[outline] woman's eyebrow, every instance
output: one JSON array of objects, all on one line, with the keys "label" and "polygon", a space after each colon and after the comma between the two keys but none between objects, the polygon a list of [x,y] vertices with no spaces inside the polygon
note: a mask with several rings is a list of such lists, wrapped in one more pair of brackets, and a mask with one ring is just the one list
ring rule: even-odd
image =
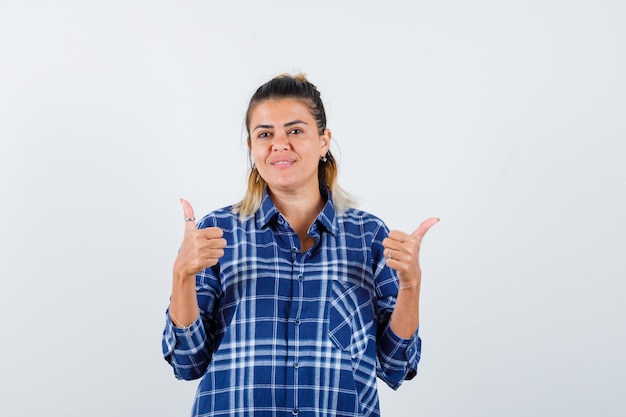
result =
[{"label": "woman's eyebrow", "polygon": [[307,123],[301,120],[295,120],[284,124],[284,127],[288,127],[297,124],[302,124],[307,125]]},{"label": "woman's eyebrow", "polygon": [[[283,125],[285,127],[289,127],[298,124],[302,124],[306,125],[308,124],[304,121],[298,119],[293,121],[288,122]],[[275,125],[267,124],[259,124],[253,128],[253,131],[259,129],[273,129]]]},{"label": "woman's eyebrow", "polygon": [[259,129],[271,129],[275,126],[266,124],[260,124],[253,128],[253,131]]}]

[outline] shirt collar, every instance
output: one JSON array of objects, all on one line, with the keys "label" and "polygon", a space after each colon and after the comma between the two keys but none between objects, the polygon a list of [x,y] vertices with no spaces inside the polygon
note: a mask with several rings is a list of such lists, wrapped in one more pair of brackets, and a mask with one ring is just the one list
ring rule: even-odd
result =
[{"label": "shirt collar", "polygon": [[261,229],[265,228],[272,219],[279,214],[270,197],[266,186],[260,207],[256,214],[257,228]]},{"label": "shirt collar", "polygon": [[336,211],[334,206],[331,192],[328,188],[324,188],[321,192],[327,196],[327,201],[324,207],[318,216],[316,220],[317,221],[328,230],[331,234],[336,235],[338,228],[336,220]]},{"label": "shirt collar", "polygon": [[[329,189],[326,186],[321,193],[327,197],[327,201],[322,210],[315,220],[318,222],[332,234],[335,235],[338,229],[336,222],[336,211],[332,199],[332,195]],[[261,229],[265,228],[269,223],[280,214],[271,199],[267,188],[266,186],[260,207],[256,214],[257,227]]]}]

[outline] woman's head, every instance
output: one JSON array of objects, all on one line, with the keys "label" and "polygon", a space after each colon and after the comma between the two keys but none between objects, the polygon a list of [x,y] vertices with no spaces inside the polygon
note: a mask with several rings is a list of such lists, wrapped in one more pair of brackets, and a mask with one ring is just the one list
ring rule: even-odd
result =
[{"label": "woman's head", "polygon": [[319,134],[323,134],[326,128],[326,115],[319,91],[313,84],[309,82],[304,74],[299,74],[292,76],[287,74],[283,74],[276,77],[259,87],[251,98],[246,115],[246,125],[248,136],[248,143],[250,140],[250,119],[252,111],[261,103],[267,100],[274,100],[290,98],[301,101],[309,107],[311,115],[315,119]]},{"label": "woman's head", "polygon": [[246,120],[247,140],[251,165],[248,182],[248,188],[245,196],[242,201],[235,205],[235,210],[244,216],[254,213],[260,205],[264,190],[268,184],[264,176],[270,171],[258,170],[254,160],[261,155],[259,166],[265,161],[262,153],[257,152],[256,141],[253,155],[253,139],[257,140],[258,133],[256,121],[252,127],[253,119],[263,113],[275,103],[295,103],[294,107],[304,108],[315,122],[316,134],[321,138],[325,136],[327,144],[323,146],[322,151],[316,164],[307,166],[317,171],[317,186],[321,191],[328,187],[331,191],[336,208],[340,211],[344,210],[353,201],[337,184],[338,169],[336,161],[329,149],[331,135],[326,125],[327,121],[324,107],[320,94],[315,85],[308,81],[304,74],[291,75],[287,74],[282,74],[267,82],[258,88],[251,98],[246,114]]}]

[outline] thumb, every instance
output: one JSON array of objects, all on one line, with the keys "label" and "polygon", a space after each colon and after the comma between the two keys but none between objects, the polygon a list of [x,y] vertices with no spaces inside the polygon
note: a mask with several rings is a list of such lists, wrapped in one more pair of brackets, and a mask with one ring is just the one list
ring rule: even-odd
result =
[{"label": "thumb", "polygon": [[185,230],[197,230],[195,219],[194,211],[190,203],[181,197],[180,202],[183,209],[185,221]]},{"label": "thumb", "polygon": [[418,227],[411,235],[412,236],[417,238],[421,241],[428,230],[433,226],[441,220],[437,217],[432,217],[423,221]]}]

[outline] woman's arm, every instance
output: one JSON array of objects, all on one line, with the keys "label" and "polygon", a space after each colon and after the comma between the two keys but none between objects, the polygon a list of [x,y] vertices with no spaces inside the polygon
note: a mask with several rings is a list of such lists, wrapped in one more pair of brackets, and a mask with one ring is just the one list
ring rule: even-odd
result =
[{"label": "woman's arm", "polygon": [[219,227],[211,227],[199,230],[196,225],[193,208],[186,200],[181,199],[185,218],[185,231],[182,245],[174,263],[172,289],[169,310],[170,318],[176,327],[187,327],[198,319],[199,313],[196,290],[196,275],[205,269],[216,265],[219,259],[224,253],[226,242],[222,237],[223,233]]},{"label": "woman's arm", "polygon": [[419,326],[419,303],[421,284],[421,271],[419,257],[421,243],[426,232],[440,220],[436,218],[429,218],[422,222],[418,228],[410,235],[400,231],[391,231],[383,243],[387,265],[397,271],[399,280],[399,289],[395,307],[390,322],[391,328],[397,336],[404,338],[411,338]]},{"label": "woman's arm", "polygon": [[194,379],[202,376],[211,357],[212,348],[211,344],[213,327],[212,322],[219,304],[219,286],[213,275],[220,273],[215,271],[218,259],[223,255],[226,242],[222,237],[222,229],[215,227],[197,229],[192,207],[185,200],[181,200],[185,216],[185,231],[182,245],[174,263],[172,289],[168,311],[168,319],[163,336],[163,353],[166,360],[172,365],[175,375],[181,379]]}]

